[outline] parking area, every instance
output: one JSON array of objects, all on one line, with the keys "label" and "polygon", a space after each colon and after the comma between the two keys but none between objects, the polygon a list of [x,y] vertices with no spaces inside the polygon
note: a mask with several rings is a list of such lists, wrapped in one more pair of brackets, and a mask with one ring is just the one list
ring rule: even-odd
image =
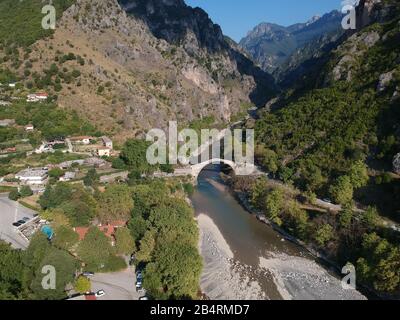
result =
[{"label": "parking area", "polygon": [[134,267],[130,267],[124,271],[113,273],[109,273],[103,274],[99,273],[94,275],[91,279],[92,285],[92,291],[96,292],[100,290],[104,290],[106,294],[103,296],[98,298],[98,300],[139,300],[139,298],[143,296],[143,293],[137,293],[135,286],[136,280],[135,271]]},{"label": "parking area", "polygon": [[7,194],[0,194],[0,239],[5,241],[11,244],[14,248],[19,249],[26,249],[30,243],[18,232],[17,228],[12,225],[13,223],[25,218],[33,219],[36,212],[23,206],[16,202],[9,200]]}]

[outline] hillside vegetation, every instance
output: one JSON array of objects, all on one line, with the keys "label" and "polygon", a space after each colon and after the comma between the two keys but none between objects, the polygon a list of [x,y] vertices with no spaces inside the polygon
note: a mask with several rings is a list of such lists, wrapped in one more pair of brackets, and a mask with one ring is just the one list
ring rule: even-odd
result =
[{"label": "hillside vegetation", "polygon": [[[390,18],[370,25],[351,35],[328,56],[327,62],[317,74],[309,74],[299,89],[289,91],[268,111],[263,111],[255,125],[257,140],[257,158],[260,164],[276,178],[295,187],[303,196],[285,196],[285,191],[278,187],[271,188],[265,181],[259,181],[245,188],[249,191],[254,206],[265,213],[268,218],[321,251],[329,258],[342,264],[349,262],[355,264],[359,282],[381,293],[398,294],[400,289],[400,257],[398,233],[386,227],[382,216],[400,223],[400,180],[398,169],[393,167],[393,159],[400,151],[400,63],[400,11],[398,5],[390,8]],[[303,209],[315,205],[317,198],[330,200],[342,206],[340,212],[322,212]],[[394,1],[387,1],[381,8],[389,4],[396,5]]]}]

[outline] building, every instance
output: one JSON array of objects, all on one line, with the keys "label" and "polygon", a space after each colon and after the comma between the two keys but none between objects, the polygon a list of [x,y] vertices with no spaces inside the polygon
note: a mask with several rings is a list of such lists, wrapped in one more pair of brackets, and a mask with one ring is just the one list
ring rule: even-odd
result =
[{"label": "building", "polygon": [[0,150],[1,155],[2,154],[15,153],[16,151],[16,147],[8,147],[10,148],[6,148],[2,150]]},{"label": "building", "polygon": [[15,120],[13,119],[2,119],[4,120],[0,120],[0,127],[7,127],[15,124]]},{"label": "building", "polygon": [[65,176],[60,177],[59,180],[61,182],[65,182],[70,181],[74,179],[75,179],[76,175],[76,173],[74,172],[67,172],[63,175]]},{"label": "building", "polygon": [[31,124],[29,124],[25,126],[25,131],[29,131],[27,132],[32,131],[34,130],[34,126]]},{"label": "building", "polygon": [[0,106],[7,106],[11,105],[11,102],[2,100],[0,100]]},{"label": "building", "polygon": [[39,93],[29,94],[28,93],[27,97],[26,101],[29,102],[37,102],[46,101],[48,98],[48,94],[45,92],[37,92]]},{"label": "building", "polygon": [[20,180],[22,184],[33,185],[41,185],[46,183],[47,182],[48,174],[48,170],[45,168],[34,168],[30,169],[27,169],[23,170],[16,174],[15,178]]},{"label": "building", "polygon": [[110,157],[111,155],[111,149],[107,147],[101,147],[97,149],[97,153],[99,157]]},{"label": "building", "polygon": [[113,147],[113,141],[109,138],[106,136],[104,136],[101,138],[104,146],[111,149],[112,151]]},{"label": "building", "polygon": [[79,136],[77,137],[71,137],[70,139],[72,143],[79,144],[89,145],[93,139],[92,137],[86,136]]},{"label": "building", "polygon": [[[113,246],[115,245],[115,238],[114,236],[117,229],[126,226],[126,221],[118,220],[105,225],[101,225],[101,224],[97,226],[100,231],[102,232],[110,239]],[[73,230],[78,234],[79,238],[79,242],[80,241],[84,240],[86,235],[88,232],[90,228],[88,227],[77,227]]]}]

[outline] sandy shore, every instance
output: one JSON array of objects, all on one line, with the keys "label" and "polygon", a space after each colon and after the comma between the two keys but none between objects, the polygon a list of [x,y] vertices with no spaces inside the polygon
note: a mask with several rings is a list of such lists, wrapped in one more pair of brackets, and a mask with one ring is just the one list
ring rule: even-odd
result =
[{"label": "sandy shore", "polygon": [[246,270],[250,266],[244,266],[234,261],[234,255],[225,239],[211,218],[201,213],[197,218],[200,230],[200,237],[199,248],[203,258],[204,265],[200,283],[202,291],[212,300],[264,300],[265,296],[258,282],[250,279],[246,274]]},{"label": "sandy shore", "polygon": [[322,267],[312,260],[300,257],[289,256],[285,254],[277,254],[269,258],[260,257],[260,267],[264,269],[266,273],[272,274],[279,292],[285,300],[367,300],[360,292],[353,290],[346,290],[342,288],[341,281],[329,273]]}]

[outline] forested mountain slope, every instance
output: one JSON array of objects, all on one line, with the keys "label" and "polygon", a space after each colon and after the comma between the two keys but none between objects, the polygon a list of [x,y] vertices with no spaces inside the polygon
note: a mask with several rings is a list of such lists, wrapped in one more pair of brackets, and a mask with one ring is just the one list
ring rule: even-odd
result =
[{"label": "forested mountain slope", "polygon": [[[260,119],[255,122],[257,141],[257,160],[275,177],[301,190],[311,205],[315,204],[316,198],[328,199],[343,206],[341,211],[323,214],[303,211],[289,202],[285,204],[279,194],[266,195],[266,199],[261,197],[262,208],[267,216],[302,239],[313,244],[331,259],[341,263],[352,262],[356,266],[358,281],[381,293],[400,294],[400,257],[398,232],[389,229],[378,215],[400,223],[400,6],[398,1],[375,1],[363,0],[357,9],[358,17],[358,31],[347,34],[334,49],[325,53],[325,63],[310,71],[298,86],[284,92],[279,101],[260,113]],[[253,198],[258,199],[263,187],[261,183],[252,190]]]}]

